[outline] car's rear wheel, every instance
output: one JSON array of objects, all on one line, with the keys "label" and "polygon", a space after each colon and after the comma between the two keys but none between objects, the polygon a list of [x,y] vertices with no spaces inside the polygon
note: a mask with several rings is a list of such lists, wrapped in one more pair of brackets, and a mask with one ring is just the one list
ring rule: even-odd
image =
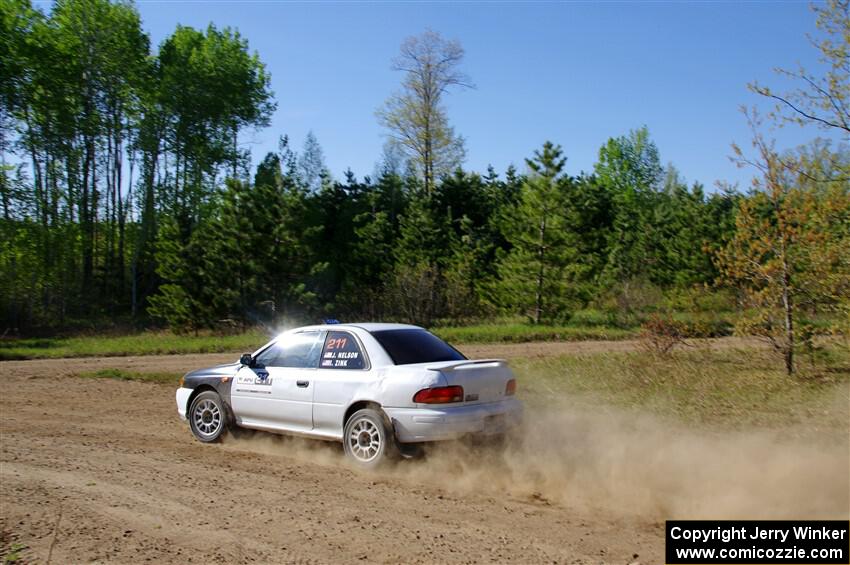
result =
[{"label": "car's rear wheel", "polygon": [[189,410],[189,420],[191,430],[197,439],[203,442],[209,443],[218,441],[227,426],[227,414],[220,396],[211,389],[198,394],[193,400]]},{"label": "car's rear wheel", "polygon": [[368,468],[375,468],[397,454],[394,434],[390,425],[383,414],[373,409],[366,408],[358,411],[351,415],[345,426],[343,439],[345,452],[348,457],[360,466]]}]

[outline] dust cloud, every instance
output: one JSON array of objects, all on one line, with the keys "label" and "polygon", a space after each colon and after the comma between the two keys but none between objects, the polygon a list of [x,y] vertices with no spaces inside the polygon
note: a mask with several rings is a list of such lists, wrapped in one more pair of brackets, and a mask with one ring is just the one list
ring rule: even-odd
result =
[{"label": "dust cloud", "polygon": [[431,448],[423,465],[407,466],[404,472],[411,477],[442,477],[441,484],[465,490],[500,492],[589,509],[602,509],[654,518],[728,519],[737,518],[847,518],[850,507],[850,445],[833,440],[812,443],[789,439],[776,432],[709,432],[680,427],[645,416],[626,414],[604,409],[597,411],[552,408],[528,414],[523,431],[502,450],[480,450],[461,444]]},{"label": "dust cloud", "polygon": [[581,409],[566,407],[527,408],[523,427],[503,446],[479,445],[463,442],[444,442],[426,447],[423,455],[391,464],[377,471],[359,471],[347,462],[339,444],[258,433],[226,440],[225,448],[293,458],[323,465],[344,466],[357,472],[387,479],[435,485],[452,494],[522,498],[543,504],[555,504],[591,511],[603,511],[655,520],[672,519],[847,519],[850,514],[850,430],[847,437],[798,438],[781,431],[714,431],[697,429],[607,407]]}]

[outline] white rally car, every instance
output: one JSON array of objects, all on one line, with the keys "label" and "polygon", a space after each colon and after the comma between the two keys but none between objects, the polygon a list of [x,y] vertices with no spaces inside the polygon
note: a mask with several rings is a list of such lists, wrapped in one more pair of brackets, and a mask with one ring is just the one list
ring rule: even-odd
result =
[{"label": "white rally car", "polygon": [[468,435],[501,436],[520,420],[522,407],[515,395],[516,379],[504,359],[469,360],[448,344],[419,326],[365,323],[361,324],[331,324],[301,327],[281,334],[253,354],[244,354],[238,362],[191,372],[184,376],[175,397],[180,418],[188,420],[193,433],[201,442],[215,442],[227,428],[234,426],[343,442],[346,454],[361,465],[372,466],[397,453],[398,448],[424,442],[453,439]]}]

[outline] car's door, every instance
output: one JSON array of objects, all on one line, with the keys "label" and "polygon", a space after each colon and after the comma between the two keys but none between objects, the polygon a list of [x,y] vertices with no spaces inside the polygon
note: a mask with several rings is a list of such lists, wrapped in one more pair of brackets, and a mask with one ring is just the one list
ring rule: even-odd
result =
[{"label": "car's door", "polygon": [[368,359],[361,343],[351,331],[328,331],[325,337],[320,362],[315,377],[313,420],[315,433],[330,436],[338,436],[342,434],[343,418],[345,410],[350,404],[357,391],[372,378]]},{"label": "car's door", "polygon": [[231,394],[231,400],[238,423],[245,426],[308,432],[313,428],[312,409],[314,379],[323,343],[324,331],[309,330],[283,336],[257,355],[251,367],[243,367],[238,373]]}]

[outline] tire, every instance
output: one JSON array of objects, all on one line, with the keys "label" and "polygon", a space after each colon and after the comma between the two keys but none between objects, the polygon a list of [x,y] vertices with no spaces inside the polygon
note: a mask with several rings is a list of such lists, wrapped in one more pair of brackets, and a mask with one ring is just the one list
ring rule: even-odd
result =
[{"label": "tire", "polygon": [[344,450],[347,457],[359,466],[365,468],[375,468],[386,462],[388,459],[395,458],[397,451],[393,430],[386,418],[381,412],[373,409],[362,409],[352,414],[345,425],[343,438]]},{"label": "tire", "polygon": [[188,415],[191,431],[198,440],[205,443],[217,442],[228,426],[228,413],[221,398],[216,392],[209,390],[196,395],[191,404]]}]

